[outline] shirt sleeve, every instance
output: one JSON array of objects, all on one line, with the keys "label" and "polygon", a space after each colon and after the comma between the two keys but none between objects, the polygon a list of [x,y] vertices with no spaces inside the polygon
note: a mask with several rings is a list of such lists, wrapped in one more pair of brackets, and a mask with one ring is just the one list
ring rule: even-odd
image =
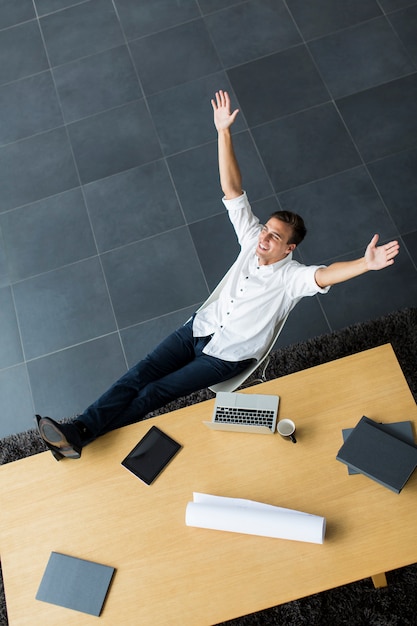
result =
[{"label": "shirt sleeve", "polygon": [[253,241],[254,238],[258,237],[261,228],[259,220],[253,213],[245,190],[241,196],[228,200],[229,199],[223,198],[222,200],[228,212],[230,220],[235,230],[240,245],[243,246],[248,243]]},{"label": "shirt sleeve", "polygon": [[295,261],[289,263],[285,279],[287,292],[294,301],[302,297],[317,295],[316,293],[325,294],[330,290],[330,285],[322,288],[318,285],[315,279],[315,272],[321,267],[326,267],[323,265],[316,265],[306,266]]}]

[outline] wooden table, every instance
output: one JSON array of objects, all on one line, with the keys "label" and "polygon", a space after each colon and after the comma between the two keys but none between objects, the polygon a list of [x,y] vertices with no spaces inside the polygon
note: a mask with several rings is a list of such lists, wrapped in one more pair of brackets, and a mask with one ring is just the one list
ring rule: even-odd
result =
[{"label": "wooden table", "polygon": [[[210,625],[370,576],[379,584],[384,584],[383,572],[417,562],[416,520],[417,471],[398,495],[361,475],[348,475],[346,467],[334,459],[342,441],[341,428],[354,426],[362,415],[384,422],[411,420],[417,424],[417,408],[390,345],[386,345],[262,384],[246,391],[281,395],[280,417],[291,417],[297,424],[298,444],[289,443],[276,434],[272,436],[210,432],[201,422],[212,414],[212,400],[114,431],[85,449],[81,460],[56,462],[48,451],[1,467],[0,493],[1,503],[0,547],[10,626],[33,624],[79,626],[98,623],[97,618],[35,600],[35,595],[52,550],[114,566],[117,570],[100,621],[104,626]],[[185,511],[194,491],[255,500],[327,517],[327,532],[323,545],[200,529],[185,526]],[[183,444],[182,450],[152,486],[146,486],[119,464],[125,456],[153,423]]]}]

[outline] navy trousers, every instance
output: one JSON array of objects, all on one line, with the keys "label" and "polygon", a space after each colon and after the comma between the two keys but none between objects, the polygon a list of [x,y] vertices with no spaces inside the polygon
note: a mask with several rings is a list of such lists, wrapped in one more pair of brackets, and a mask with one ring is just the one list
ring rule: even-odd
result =
[{"label": "navy trousers", "polygon": [[238,374],[250,364],[251,359],[237,362],[225,361],[206,354],[202,351],[212,337],[192,337],[192,319],[170,335],[146,357],[134,366],[115,383],[96,401],[91,405],[77,418],[84,423],[94,439],[112,430],[138,421],[144,418],[146,414],[163,406],[172,400],[226,380]]}]

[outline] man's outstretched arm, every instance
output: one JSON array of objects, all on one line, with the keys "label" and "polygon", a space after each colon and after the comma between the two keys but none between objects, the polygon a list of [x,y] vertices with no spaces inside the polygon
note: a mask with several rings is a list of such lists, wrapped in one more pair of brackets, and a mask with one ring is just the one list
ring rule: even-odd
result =
[{"label": "man's outstretched arm", "polygon": [[386,268],[394,263],[394,257],[399,253],[399,245],[398,241],[392,241],[384,245],[377,246],[379,237],[376,233],[367,247],[364,257],[351,261],[333,263],[327,267],[318,269],[315,274],[315,279],[320,288],[324,288],[350,279],[372,270],[378,270]]},{"label": "man's outstretched arm", "polygon": [[242,195],[242,182],[240,170],[234,151],[230,127],[234,122],[239,111],[237,108],[231,113],[230,98],[227,92],[219,90],[211,101],[214,113],[214,121],[218,134],[218,153],[220,180],[221,187],[226,199],[230,199]]}]

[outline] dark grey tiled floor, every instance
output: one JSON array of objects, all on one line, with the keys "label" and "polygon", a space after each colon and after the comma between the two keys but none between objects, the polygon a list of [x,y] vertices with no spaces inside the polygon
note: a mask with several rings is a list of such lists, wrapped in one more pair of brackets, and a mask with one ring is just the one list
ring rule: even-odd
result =
[{"label": "dark grey tiled floor", "polygon": [[237,246],[221,202],[217,168],[216,139],[210,102],[215,89],[228,89],[241,112],[235,126],[235,143],[244,178],[244,185],[261,220],[280,206],[303,213],[310,233],[297,252],[297,258],[309,264],[359,256],[376,231],[383,240],[400,237],[402,252],[393,268],[333,288],[327,296],[303,300],[293,312],[279,341],[282,346],[417,303],[417,116],[417,3],[410,0],[264,0],[250,1],[226,0],[8,0],[0,4],[0,269],[0,437],[32,426],[35,411],[60,418],[79,412],[128,367],[186,318],[206,297],[236,256]]}]

